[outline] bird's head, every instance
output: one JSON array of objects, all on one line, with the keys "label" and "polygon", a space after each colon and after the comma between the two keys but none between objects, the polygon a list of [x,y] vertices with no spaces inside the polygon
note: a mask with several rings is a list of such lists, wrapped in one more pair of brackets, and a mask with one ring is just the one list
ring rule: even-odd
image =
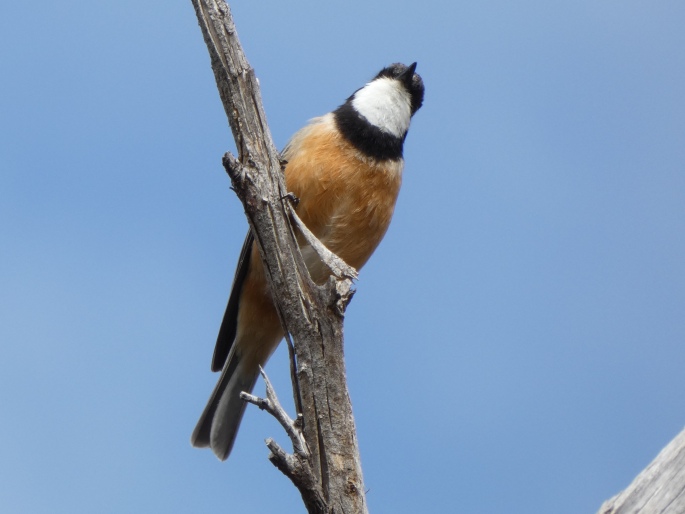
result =
[{"label": "bird's head", "polygon": [[422,78],[414,72],[418,63],[414,63],[409,66],[400,63],[396,63],[382,69],[371,81],[357,91],[348,99],[348,103],[371,124],[383,131],[399,138],[404,138],[409,127],[411,118],[423,104],[424,88]]}]

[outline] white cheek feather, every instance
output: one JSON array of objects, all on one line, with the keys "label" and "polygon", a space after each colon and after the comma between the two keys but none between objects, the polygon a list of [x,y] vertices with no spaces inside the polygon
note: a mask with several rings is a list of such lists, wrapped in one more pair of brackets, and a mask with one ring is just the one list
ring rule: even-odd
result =
[{"label": "white cheek feather", "polygon": [[409,127],[411,116],[411,98],[409,93],[398,81],[386,77],[382,77],[369,83],[356,93],[352,101],[352,106],[373,125],[385,132],[400,138],[404,137]]}]

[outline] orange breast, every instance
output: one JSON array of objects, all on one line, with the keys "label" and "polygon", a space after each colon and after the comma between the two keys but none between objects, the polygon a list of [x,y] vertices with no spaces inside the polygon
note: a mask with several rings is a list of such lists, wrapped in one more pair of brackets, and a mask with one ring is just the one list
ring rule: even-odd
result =
[{"label": "orange breast", "polygon": [[[333,252],[350,265],[358,269],[364,265],[383,237],[390,223],[401,182],[402,161],[377,162],[367,159],[347,143],[334,129],[332,117],[327,115],[304,128],[295,135],[284,152],[284,157],[288,162],[285,172],[287,189],[299,198],[297,213],[310,230]],[[241,295],[236,342],[236,350],[247,367],[265,363],[283,335],[278,316],[273,305],[257,248],[253,246],[250,264]],[[312,277],[317,283],[323,283],[331,273],[310,247],[300,238],[302,254]]]},{"label": "orange breast", "polygon": [[[390,223],[401,184],[402,161],[376,161],[366,158],[344,140],[334,128],[333,118],[329,115],[308,126],[294,137],[285,154],[288,163],[285,172],[287,189],[300,199],[297,209],[297,213],[310,230],[332,251],[350,265],[358,269],[366,262],[382,239]],[[330,274],[313,254],[308,258],[308,252],[302,251],[314,280],[322,283]]]}]

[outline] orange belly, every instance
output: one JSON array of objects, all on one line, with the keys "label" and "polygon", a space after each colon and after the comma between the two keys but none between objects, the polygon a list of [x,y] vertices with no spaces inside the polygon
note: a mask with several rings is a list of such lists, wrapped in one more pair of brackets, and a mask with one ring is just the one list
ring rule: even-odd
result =
[{"label": "orange belly", "polygon": [[[382,239],[390,223],[401,184],[402,161],[387,161],[380,164],[363,156],[347,143],[333,128],[331,115],[319,119],[296,134],[284,153],[284,158],[288,161],[285,171],[286,188],[299,198],[297,214],[314,235],[330,250],[358,270],[365,264]],[[252,249],[250,268],[243,287],[240,303],[236,344],[241,357],[255,364],[264,364],[284,335],[268,289],[261,259],[255,244]],[[308,245],[300,240],[302,253],[313,280],[321,285],[331,273]]]}]

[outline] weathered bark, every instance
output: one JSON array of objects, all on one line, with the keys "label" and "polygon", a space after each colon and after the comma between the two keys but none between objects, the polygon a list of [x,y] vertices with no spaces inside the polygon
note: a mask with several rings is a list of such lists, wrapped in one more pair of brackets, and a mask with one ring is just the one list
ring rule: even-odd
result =
[{"label": "weathered bark", "polygon": [[346,382],[343,352],[343,312],[353,293],[350,278],[356,274],[333,256],[326,257],[324,248],[319,251],[337,272],[338,278],[332,278],[323,286],[317,286],[311,280],[302,259],[289,218],[293,212],[283,179],[279,157],[272,140],[263,109],[258,82],[242,51],[228,6],[223,0],[192,0],[209,53],[218,88],[238,149],[238,159],[227,153],[223,161],[237,195],[242,201],[264,263],[273,297],[286,333],[292,335],[296,365],[294,380],[296,403],[301,409],[301,422],[295,422],[294,429],[302,425],[306,446],[295,444],[294,454],[289,455],[270,439],[267,444],[272,452],[269,459],[298,486],[309,513],[367,513],[360,459],[352,411]]},{"label": "weathered bark", "polygon": [[659,454],[634,480],[629,487],[603,504],[597,514],[685,514],[685,429],[669,443]]}]

